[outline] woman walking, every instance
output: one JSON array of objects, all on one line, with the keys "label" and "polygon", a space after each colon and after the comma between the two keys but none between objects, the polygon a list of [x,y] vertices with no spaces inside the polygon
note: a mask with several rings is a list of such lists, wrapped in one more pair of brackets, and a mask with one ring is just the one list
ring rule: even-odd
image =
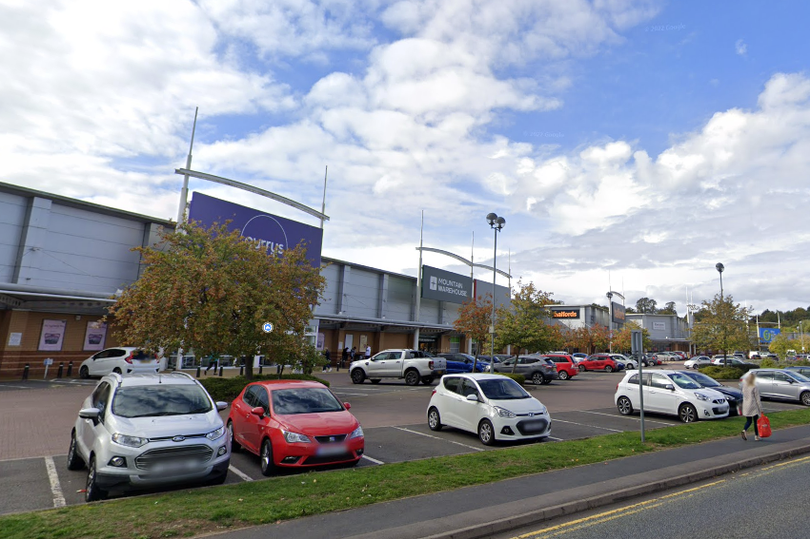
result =
[{"label": "woman walking", "polygon": [[746,422],[742,431],[741,436],[743,440],[747,440],[746,432],[753,422],[755,435],[755,440],[760,440],[757,424],[758,417],[763,413],[758,388],[756,387],[753,373],[747,372],[742,379],[742,392],[743,398],[742,413],[746,418]]}]

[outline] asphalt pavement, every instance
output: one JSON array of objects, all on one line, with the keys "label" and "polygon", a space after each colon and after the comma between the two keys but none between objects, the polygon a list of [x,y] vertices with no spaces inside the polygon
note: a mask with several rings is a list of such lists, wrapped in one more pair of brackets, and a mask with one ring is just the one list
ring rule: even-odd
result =
[{"label": "asphalt pavement", "polygon": [[548,472],[482,485],[388,502],[357,509],[321,515],[275,524],[229,532],[216,536],[229,539],[258,539],[300,537],[311,539],[475,539],[488,537],[563,516],[658,492],[810,452],[810,425],[775,431],[769,439],[743,441],[740,436],[562,470]]}]

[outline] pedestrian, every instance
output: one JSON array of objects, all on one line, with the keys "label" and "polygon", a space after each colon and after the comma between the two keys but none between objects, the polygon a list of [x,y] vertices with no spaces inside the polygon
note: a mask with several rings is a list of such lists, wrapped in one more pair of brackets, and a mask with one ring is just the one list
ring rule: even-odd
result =
[{"label": "pedestrian", "polygon": [[371,349],[370,345],[367,345],[365,351],[364,359],[369,359],[371,356]]},{"label": "pedestrian", "polygon": [[324,354],[326,362],[323,367],[323,372],[331,372],[332,368],[331,365],[331,356],[330,352],[328,348],[326,348],[324,352]]},{"label": "pedestrian", "polygon": [[356,359],[357,353],[356,347],[353,346],[350,352],[350,357],[352,362],[353,361]]},{"label": "pedestrian", "polygon": [[758,418],[763,412],[759,392],[754,379],[754,374],[748,371],[742,378],[742,393],[743,397],[742,410],[742,414],[747,418],[741,434],[742,439],[747,440],[746,432],[753,422],[755,435],[755,440],[760,441],[757,423]]},{"label": "pedestrian", "polygon": [[209,361],[209,364],[205,370],[206,375],[210,369],[213,368],[215,376],[218,368],[219,359],[219,355],[211,357]]},{"label": "pedestrian", "polygon": [[345,367],[349,356],[349,349],[348,347],[344,347],[341,357],[341,362],[338,368],[338,372],[340,367],[340,366]]}]

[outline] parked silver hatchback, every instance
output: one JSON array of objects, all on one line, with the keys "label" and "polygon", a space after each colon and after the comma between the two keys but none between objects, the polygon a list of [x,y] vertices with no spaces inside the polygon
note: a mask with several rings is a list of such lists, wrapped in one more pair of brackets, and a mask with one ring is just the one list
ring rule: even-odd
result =
[{"label": "parked silver hatchback", "polygon": [[755,375],[755,383],[762,398],[797,401],[806,406],[810,406],[810,378],[799,373],[788,369],[761,368],[748,371]]},{"label": "parked silver hatchback", "polygon": [[73,429],[67,459],[67,469],[76,470],[88,466],[85,498],[88,502],[104,499],[111,490],[127,490],[190,483],[222,484],[226,479],[230,460],[231,442],[218,411],[228,408],[225,402],[214,403],[205,388],[192,377],[185,373],[120,375],[115,373],[103,377],[89,397],[84,401]]}]

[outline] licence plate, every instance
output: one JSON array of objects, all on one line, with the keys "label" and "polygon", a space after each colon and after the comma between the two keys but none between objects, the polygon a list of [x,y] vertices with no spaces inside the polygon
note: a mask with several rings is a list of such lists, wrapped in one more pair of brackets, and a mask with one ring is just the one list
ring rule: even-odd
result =
[{"label": "licence plate", "polygon": [[347,451],[345,444],[331,444],[329,445],[325,445],[317,448],[316,454],[319,456],[331,456],[346,453]]}]

